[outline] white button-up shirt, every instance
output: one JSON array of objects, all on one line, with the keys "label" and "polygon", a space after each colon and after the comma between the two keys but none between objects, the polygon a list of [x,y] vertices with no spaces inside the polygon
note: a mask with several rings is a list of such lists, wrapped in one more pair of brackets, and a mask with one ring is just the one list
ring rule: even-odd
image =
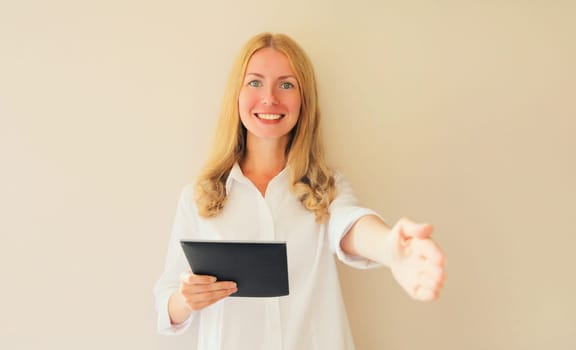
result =
[{"label": "white button-up shirt", "polygon": [[[377,265],[362,258],[348,256],[340,249],[340,241],[356,220],[365,215],[375,214],[372,210],[360,207],[350,185],[339,175],[335,175],[337,194],[329,209],[331,215],[327,224],[317,224],[314,213],[305,209],[289,188],[289,177],[286,168],[269,182],[264,197],[249,179],[244,176],[237,163],[231,171],[226,183],[227,201],[222,212],[214,218],[202,218],[197,213],[192,186],[188,185],[183,190],[178,205],[168,249],[164,272],[154,287],[155,301],[158,318],[157,326],[160,333],[173,334],[188,331],[196,333],[197,348],[201,350],[281,350],[305,350],[310,349],[351,350],[354,346],[341,293],[333,253],[342,261],[355,267],[364,268]],[[229,297],[199,311],[193,312],[187,321],[179,325],[172,325],[168,312],[168,301],[171,294],[178,289],[181,272],[190,270],[179,242],[181,239],[286,241],[287,249],[290,295],[281,297],[263,298]]]}]

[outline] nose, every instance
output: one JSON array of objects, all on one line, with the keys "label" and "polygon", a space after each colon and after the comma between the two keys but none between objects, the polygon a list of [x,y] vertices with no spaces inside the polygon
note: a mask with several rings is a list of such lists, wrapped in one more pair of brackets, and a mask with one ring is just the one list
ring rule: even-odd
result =
[{"label": "nose", "polygon": [[274,90],[274,87],[269,87],[265,89],[264,90],[262,96],[262,103],[268,105],[273,105],[278,104],[278,100],[276,96],[276,94]]}]

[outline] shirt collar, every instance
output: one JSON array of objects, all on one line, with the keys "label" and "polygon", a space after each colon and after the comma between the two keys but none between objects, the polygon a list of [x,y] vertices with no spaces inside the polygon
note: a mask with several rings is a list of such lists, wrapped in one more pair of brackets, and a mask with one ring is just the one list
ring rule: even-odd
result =
[{"label": "shirt collar", "polygon": [[[242,183],[252,183],[247,177],[245,177],[238,163],[236,162],[233,166],[229,174],[225,184],[226,193],[229,194],[232,186],[232,182],[235,181]],[[287,176],[288,172],[288,168],[287,166],[271,181]]]},{"label": "shirt collar", "polygon": [[247,180],[243,174],[241,169],[238,163],[235,163],[232,168],[229,174],[225,185],[226,193],[230,193],[231,185],[232,187],[232,181],[235,180],[240,182],[244,182]]}]

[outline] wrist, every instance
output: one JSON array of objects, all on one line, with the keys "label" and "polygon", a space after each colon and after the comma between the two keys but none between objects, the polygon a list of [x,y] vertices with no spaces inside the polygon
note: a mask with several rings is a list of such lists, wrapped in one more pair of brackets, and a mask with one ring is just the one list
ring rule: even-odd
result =
[{"label": "wrist", "polygon": [[360,256],[388,267],[393,263],[393,256],[391,255],[394,251],[394,241],[390,229],[381,218],[375,215],[368,215],[359,219],[351,228],[341,242],[341,248],[346,254]]},{"label": "wrist", "polygon": [[180,324],[186,321],[191,315],[192,311],[187,304],[184,297],[179,290],[175,290],[172,294],[169,299],[168,304],[168,310],[171,322],[174,325]]}]

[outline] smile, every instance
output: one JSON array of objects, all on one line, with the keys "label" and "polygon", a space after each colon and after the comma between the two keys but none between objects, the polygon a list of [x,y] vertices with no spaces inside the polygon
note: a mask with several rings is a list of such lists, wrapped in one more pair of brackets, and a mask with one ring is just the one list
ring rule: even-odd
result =
[{"label": "smile", "polygon": [[267,120],[277,120],[285,116],[283,115],[285,114],[267,114],[261,113],[263,114],[255,113],[255,116],[260,119]]}]

